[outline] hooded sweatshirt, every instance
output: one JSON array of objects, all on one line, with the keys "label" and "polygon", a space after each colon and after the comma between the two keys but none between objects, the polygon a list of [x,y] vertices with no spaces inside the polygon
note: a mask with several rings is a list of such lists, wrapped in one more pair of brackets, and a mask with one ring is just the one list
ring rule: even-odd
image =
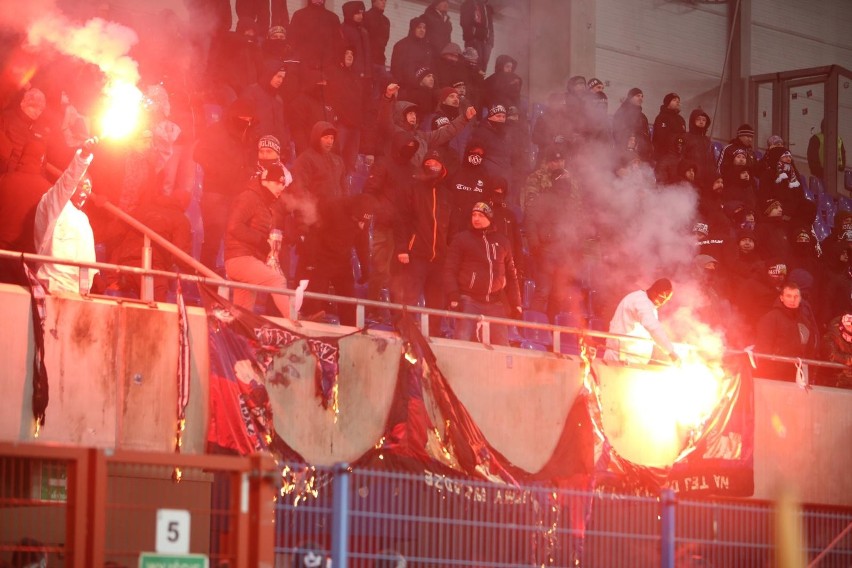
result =
[{"label": "hooded sweatshirt", "polygon": [[332,151],[323,151],[320,146],[320,138],[328,133],[336,133],[334,126],[330,122],[320,121],[314,125],[311,132],[309,148],[298,157],[293,165],[292,172],[294,180],[298,187],[317,198],[320,204],[332,199],[344,196],[345,192],[344,188],[345,168],[342,158]]},{"label": "hooded sweatshirt", "polygon": [[421,23],[426,23],[428,31],[428,25],[422,16],[414,18],[409,22],[409,34],[394,45],[391,58],[391,73],[400,85],[417,86],[418,82],[415,76],[416,71],[421,68],[430,66],[435,55],[430,44],[426,38],[419,38],[415,36],[415,28]]},{"label": "hooded sweatshirt", "polygon": [[[522,79],[515,72],[517,68],[517,61],[510,56],[504,54],[497,57],[495,67],[495,72],[485,79],[483,87],[483,98],[482,103],[487,109],[496,104],[501,104],[505,106],[520,106]],[[508,72],[503,70],[507,63],[512,63],[512,71]]]}]

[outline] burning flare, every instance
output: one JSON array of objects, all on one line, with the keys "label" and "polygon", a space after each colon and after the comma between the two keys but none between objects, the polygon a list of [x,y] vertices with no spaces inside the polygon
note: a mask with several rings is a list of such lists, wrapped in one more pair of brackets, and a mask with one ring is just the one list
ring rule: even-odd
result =
[{"label": "burning flare", "polygon": [[105,86],[104,93],[105,107],[100,119],[101,137],[109,139],[119,139],[124,138],[134,133],[138,126],[143,108],[143,94],[136,86],[131,83],[119,80],[113,80]]}]

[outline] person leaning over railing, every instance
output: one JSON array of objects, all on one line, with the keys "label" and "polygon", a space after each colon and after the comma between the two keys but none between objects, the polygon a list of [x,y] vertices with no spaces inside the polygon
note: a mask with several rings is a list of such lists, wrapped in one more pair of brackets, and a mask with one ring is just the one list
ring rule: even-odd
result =
[{"label": "person leaning over railing", "polygon": [[[94,237],[88,217],[82,210],[92,190],[91,179],[85,174],[93,158],[92,150],[98,143],[98,138],[89,138],[76,153],[71,162],[57,182],[43,195],[37,207],[35,220],[34,239],[37,253],[62,259],[92,262],[96,260]],[[59,264],[45,263],[38,269],[37,277],[47,284],[49,290],[86,293],[91,289],[97,270]]]}]

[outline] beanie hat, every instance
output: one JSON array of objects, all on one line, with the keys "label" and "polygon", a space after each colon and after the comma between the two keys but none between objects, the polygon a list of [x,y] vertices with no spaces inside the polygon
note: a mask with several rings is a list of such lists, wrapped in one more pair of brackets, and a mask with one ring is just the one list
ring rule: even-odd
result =
[{"label": "beanie hat", "polygon": [[596,78],[589,79],[588,86],[589,91],[597,86],[603,85],[603,83],[600,79]]},{"label": "beanie hat", "polygon": [[265,148],[272,148],[280,157],[281,149],[279,140],[275,136],[269,135],[265,135],[259,139],[257,146],[258,150]]},{"label": "beanie hat", "polygon": [[492,191],[497,191],[495,190],[500,189],[504,195],[508,192],[508,182],[506,178],[502,176],[492,176],[491,181]]},{"label": "beanie hat", "polygon": [[784,145],[784,141],[781,136],[777,135],[771,135],[767,140],[767,145],[771,147],[772,146],[777,146],[781,145],[782,146]]},{"label": "beanie hat", "polygon": [[463,81],[457,81],[453,83],[452,86],[455,89],[457,89],[461,87],[465,87],[465,82]]},{"label": "beanie hat", "polygon": [[561,148],[557,146],[551,146],[546,148],[544,154],[544,161],[547,162],[556,161],[564,159],[565,155]]},{"label": "beanie hat", "polygon": [[425,165],[426,162],[430,160],[434,160],[439,162],[443,165],[443,160],[439,152],[435,150],[430,150],[425,155],[422,163]]},{"label": "beanie hat", "polygon": [[628,99],[640,94],[643,94],[643,92],[640,88],[636,87],[629,89],[627,96]]},{"label": "beanie hat", "polygon": [[445,87],[439,90],[438,102],[442,103],[449,96],[452,94],[458,94],[458,92],[455,88],[451,87]]},{"label": "beanie hat", "polygon": [[737,137],[742,136],[754,136],[755,134],[754,128],[750,125],[746,123],[740,125],[737,131]]},{"label": "beanie hat", "polygon": [[785,263],[781,261],[776,260],[769,263],[767,267],[767,274],[770,276],[786,276],[787,272],[787,267]]},{"label": "beanie hat", "polygon": [[709,227],[707,223],[700,222],[696,222],[693,227],[693,233],[697,233],[701,234],[705,236],[709,235]]},{"label": "beanie hat", "polygon": [[812,239],[811,240],[811,235],[809,230],[805,228],[801,228],[796,234],[795,241],[797,243],[810,243]]},{"label": "beanie hat", "polygon": [[281,33],[286,35],[286,29],[285,27],[280,25],[276,25],[269,28],[267,35],[268,38],[271,38],[273,35]]},{"label": "beanie hat", "polygon": [[678,99],[680,98],[678,94],[673,92],[669,92],[671,93],[666,94],[663,100],[663,106],[666,107],[676,98]]},{"label": "beanie hat", "polygon": [[755,242],[755,234],[753,230],[749,229],[741,229],[737,231],[737,241],[738,243],[743,240],[747,238]]},{"label": "beanie hat", "polygon": [[776,205],[780,206],[781,204],[779,200],[775,199],[767,199],[764,204],[764,215],[769,215],[770,212]]},{"label": "beanie hat", "polygon": [[479,59],[479,55],[476,49],[472,47],[468,47],[463,50],[462,57],[470,63],[477,63]]},{"label": "beanie hat", "polygon": [[415,73],[415,78],[418,83],[423,80],[426,76],[433,74],[432,70],[427,67],[420,67]]},{"label": "beanie hat", "polygon": [[448,125],[451,123],[448,117],[442,115],[438,115],[431,121],[431,128],[433,131]]},{"label": "beanie hat", "polygon": [[586,80],[584,76],[578,76],[573,76],[568,79],[567,86],[567,90],[573,90],[574,87],[582,84],[584,87],[586,84]]},{"label": "beanie hat", "polygon": [[491,207],[486,203],[482,202],[478,202],[472,207],[472,212],[479,212],[486,216],[489,220],[493,219],[493,211]]},{"label": "beanie hat", "polygon": [[453,55],[460,56],[462,55],[462,51],[459,45],[451,42],[446,45],[441,51],[441,55]]},{"label": "beanie hat", "polygon": [[489,108],[488,113],[488,118],[491,118],[497,114],[501,113],[505,115],[507,112],[506,108],[501,104],[495,104]]}]

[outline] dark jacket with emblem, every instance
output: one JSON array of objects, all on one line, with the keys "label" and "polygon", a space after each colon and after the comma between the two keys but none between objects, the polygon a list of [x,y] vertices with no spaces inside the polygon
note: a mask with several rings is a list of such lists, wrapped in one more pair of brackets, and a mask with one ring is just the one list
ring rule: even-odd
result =
[{"label": "dark jacket with emblem", "polygon": [[274,205],[276,198],[269,190],[262,186],[257,178],[252,178],[249,183],[249,187],[235,198],[228,221],[224,242],[224,257],[226,261],[233,258],[251,256],[261,260],[265,260],[270,250],[268,239],[270,231],[278,226]]},{"label": "dark jacket with emblem", "polygon": [[445,290],[450,301],[458,301],[461,295],[469,296],[475,300],[490,303],[504,300],[512,309],[521,305],[518,281],[509,239],[503,234],[490,227],[483,229],[472,228],[457,234],[448,250],[443,279]]}]

